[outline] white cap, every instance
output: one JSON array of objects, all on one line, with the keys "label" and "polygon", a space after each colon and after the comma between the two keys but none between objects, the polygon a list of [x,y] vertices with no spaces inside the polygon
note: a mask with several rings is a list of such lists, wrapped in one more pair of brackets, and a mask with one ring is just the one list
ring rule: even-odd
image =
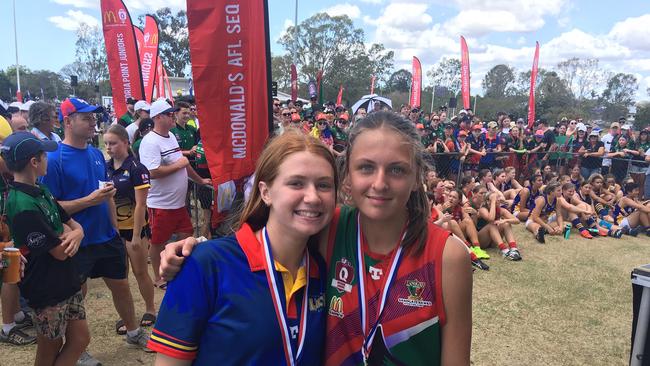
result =
[{"label": "white cap", "polygon": [[587,130],[587,128],[585,124],[580,122],[581,123],[577,123],[576,128],[578,131],[582,131],[586,132]]},{"label": "white cap", "polygon": [[461,109],[458,113],[459,115],[462,114],[466,114],[468,113],[465,109]]},{"label": "white cap", "polygon": [[153,118],[158,115],[162,113],[166,113],[178,111],[178,108],[173,107],[165,100],[157,100],[151,104],[150,109],[150,118]]},{"label": "white cap", "polygon": [[29,111],[30,108],[35,102],[31,100],[24,103],[19,107],[21,111]]},{"label": "white cap", "polygon": [[10,103],[9,107],[14,107],[20,109],[21,109],[22,105],[22,103],[17,101],[15,102]]},{"label": "white cap", "polygon": [[145,101],[143,100],[139,100],[141,101],[136,102],[134,106],[134,110],[136,111],[141,110],[149,111],[151,106]]},{"label": "white cap", "polygon": [[630,130],[633,128],[631,128],[632,126],[628,124],[623,124],[625,125],[622,125],[621,129],[624,130]]},{"label": "white cap", "polygon": [[590,137],[592,136],[596,136],[598,137],[600,135],[599,132],[600,131],[594,130],[593,129],[589,135]]}]

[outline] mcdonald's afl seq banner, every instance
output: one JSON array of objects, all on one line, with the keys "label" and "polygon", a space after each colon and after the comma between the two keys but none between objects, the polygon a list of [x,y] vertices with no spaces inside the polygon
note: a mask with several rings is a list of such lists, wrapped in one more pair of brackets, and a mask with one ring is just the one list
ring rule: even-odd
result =
[{"label": "mcdonald's afl seq banner", "polygon": [[129,14],[122,0],[101,0],[102,23],[106,49],[109,72],[113,97],[113,104],[117,117],[121,116],[127,111],[126,100],[130,97],[139,100],[144,99],[143,86],[140,70],[139,57],[133,25]]},{"label": "mcdonald's afl seq banner", "polygon": [[201,123],[201,134],[214,186],[251,174],[269,133],[271,116],[270,94],[270,51],[268,31],[267,1],[263,0],[187,0],[187,10],[191,59],[197,109]]}]

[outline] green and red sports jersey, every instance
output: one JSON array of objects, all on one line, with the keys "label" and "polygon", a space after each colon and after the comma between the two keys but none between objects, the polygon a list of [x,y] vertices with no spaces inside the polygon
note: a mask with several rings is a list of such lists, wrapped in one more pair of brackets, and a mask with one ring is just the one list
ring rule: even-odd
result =
[{"label": "green and red sports jersey", "polygon": [[[407,251],[403,254],[387,297],[382,319],[373,340],[368,358],[369,364],[392,365],[439,365],[441,356],[441,328],[445,322],[441,283],[442,253],[449,233],[431,223],[428,228],[428,240],[423,252],[413,255]],[[363,365],[362,347],[364,339],[359,304],[360,299],[359,292],[357,246],[357,221],[358,209],[343,206],[337,213],[330,232],[330,242],[328,246],[328,275],[326,295],[326,303],[328,307],[326,345],[326,365]],[[364,250],[366,298],[370,326],[375,325],[380,302],[380,291],[389,275],[392,253],[382,256]]]}]

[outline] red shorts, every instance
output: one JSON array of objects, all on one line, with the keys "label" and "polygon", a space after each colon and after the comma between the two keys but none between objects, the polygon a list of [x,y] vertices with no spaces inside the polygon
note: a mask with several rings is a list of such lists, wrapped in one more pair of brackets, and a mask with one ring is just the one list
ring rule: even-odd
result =
[{"label": "red shorts", "polygon": [[194,231],[189,214],[186,207],[175,209],[165,209],[149,208],[149,224],[151,228],[152,235],[151,240],[151,244],[158,245],[164,245],[171,237],[175,233],[183,233],[192,235]]}]

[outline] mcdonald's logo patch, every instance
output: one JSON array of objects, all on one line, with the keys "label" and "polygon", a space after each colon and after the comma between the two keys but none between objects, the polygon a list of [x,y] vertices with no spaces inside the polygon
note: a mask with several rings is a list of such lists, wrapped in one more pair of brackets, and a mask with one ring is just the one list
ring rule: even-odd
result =
[{"label": "mcdonald's logo patch", "polygon": [[343,308],[343,302],[341,298],[341,297],[336,296],[332,296],[331,300],[330,301],[328,313],[329,315],[337,317],[341,319],[344,317]]},{"label": "mcdonald's logo patch", "polygon": [[114,12],[112,10],[110,11],[105,11],[103,16],[103,20],[105,24],[113,24],[117,23],[117,18]]}]

